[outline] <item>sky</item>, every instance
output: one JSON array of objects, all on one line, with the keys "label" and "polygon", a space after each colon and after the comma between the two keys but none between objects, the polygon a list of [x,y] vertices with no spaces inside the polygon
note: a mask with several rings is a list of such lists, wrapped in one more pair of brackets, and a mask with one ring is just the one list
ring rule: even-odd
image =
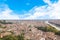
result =
[{"label": "sky", "polygon": [[0,20],[3,19],[10,19],[8,20],[13,19],[26,20],[32,20],[39,19],[37,20],[44,19],[60,19],[60,0],[0,0]]}]

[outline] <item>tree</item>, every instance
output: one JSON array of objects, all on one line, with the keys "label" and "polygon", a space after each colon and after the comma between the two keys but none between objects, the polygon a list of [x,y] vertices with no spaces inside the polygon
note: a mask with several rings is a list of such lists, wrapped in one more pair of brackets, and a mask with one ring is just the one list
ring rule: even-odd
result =
[{"label": "tree", "polygon": [[52,32],[56,34],[56,35],[60,35],[60,31],[53,27],[49,25],[46,27],[35,27],[39,30],[41,30],[45,32]]},{"label": "tree", "polygon": [[17,38],[15,36],[9,35],[2,38],[4,40],[17,40]]},{"label": "tree", "polygon": [[60,31],[59,31],[54,34],[59,35],[60,35]]},{"label": "tree", "polygon": [[24,33],[21,33],[21,34],[17,36],[18,40],[24,40]]}]

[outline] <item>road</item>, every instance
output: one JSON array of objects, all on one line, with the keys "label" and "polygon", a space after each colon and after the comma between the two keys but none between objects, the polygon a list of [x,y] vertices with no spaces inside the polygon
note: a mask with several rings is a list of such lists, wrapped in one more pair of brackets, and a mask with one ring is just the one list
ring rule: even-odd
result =
[{"label": "road", "polygon": [[60,30],[60,28],[57,26],[52,24],[47,21],[45,21],[45,23],[51,25],[53,27],[54,27],[58,30]]}]

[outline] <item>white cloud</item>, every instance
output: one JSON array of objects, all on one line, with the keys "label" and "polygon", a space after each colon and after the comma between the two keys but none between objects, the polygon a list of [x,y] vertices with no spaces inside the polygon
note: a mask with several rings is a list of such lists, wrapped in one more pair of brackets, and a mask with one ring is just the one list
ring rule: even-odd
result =
[{"label": "white cloud", "polygon": [[52,4],[50,0],[43,0],[44,2],[48,4],[48,5],[41,6],[39,7],[37,6],[30,10],[30,11],[28,12],[32,14],[27,17],[23,19],[60,19],[60,0],[57,2],[53,3]]},{"label": "white cloud", "polygon": [[51,5],[51,1],[49,0],[43,0],[44,2],[50,5]]},{"label": "white cloud", "polygon": [[0,19],[12,19],[10,20],[15,19],[19,19],[19,16],[15,14],[14,14],[13,10],[9,9],[9,7],[5,4],[1,5],[0,6]]},{"label": "white cloud", "polygon": [[23,20],[27,19],[25,20],[30,19],[60,19],[60,0],[57,2],[53,3],[52,4],[50,0],[43,0],[44,2],[48,4],[49,5],[39,6],[40,7],[36,6],[27,12],[24,12],[27,14],[20,15],[16,15],[18,14],[14,13],[14,11],[9,8],[7,4],[6,6],[5,4],[1,6],[3,6],[2,9],[0,4],[0,19],[25,19]]}]

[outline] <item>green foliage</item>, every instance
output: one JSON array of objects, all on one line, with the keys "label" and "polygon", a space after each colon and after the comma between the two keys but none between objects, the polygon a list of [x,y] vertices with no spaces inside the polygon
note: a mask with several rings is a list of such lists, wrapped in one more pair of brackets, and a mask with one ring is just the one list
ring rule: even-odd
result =
[{"label": "green foliage", "polygon": [[9,35],[2,38],[4,40],[17,40],[17,38],[11,35]]},{"label": "green foliage", "polygon": [[11,33],[14,34],[14,32],[12,31],[6,31]]},{"label": "green foliage", "polygon": [[0,40],[2,40],[2,38],[0,38]]},{"label": "green foliage", "polygon": [[30,28],[33,26],[29,25],[29,29]]},{"label": "green foliage", "polygon": [[56,35],[60,35],[60,31],[53,27],[49,25],[46,27],[35,27],[39,30],[41,30],[45,32],[54,32]]},{"label": "green foliage", "polygon": [[33,40],[31,39],[26,39],[29,40]]},{"label": "green foliage", "polygon": [[12,22],[6,22],[6,20],[0,20],[0,23],[5,24],[12,24]]},{"label": "green foliage", "polygon": [[59,31],[54,34],[59,35],[60,35],[60,31]]},{"label": "green foliage", "polygon": [[24,35],[22,34],[17,36],[18,40],[24,40]]},{"label": "green foliage", "polygon": [[28,30],[31,31],[31,29]]},{"label": "green foliage", "polygon": [[0,28],[6,28],[6,26],[0,26]]},{"label": "green foliage", "polygon": [[39,30],[41,30],[46,32],[46,27],[35,27]]},{"label": "green foliage", "polygon": [[24,33],[22,32],[21,34],[17,36],[18,40],[24,40]]},{"label": "green foliage", "polygon": [[0,40],[24,40],[24,34],[23,33],[17,36],[9,35],[5,36],[2,38],[0,38]]},{"label": "green foliage", "polygon": [[51,32],[55,32],[54,33],[59,31],[55,28],[49,25],[48,24],[47,30]]}]

